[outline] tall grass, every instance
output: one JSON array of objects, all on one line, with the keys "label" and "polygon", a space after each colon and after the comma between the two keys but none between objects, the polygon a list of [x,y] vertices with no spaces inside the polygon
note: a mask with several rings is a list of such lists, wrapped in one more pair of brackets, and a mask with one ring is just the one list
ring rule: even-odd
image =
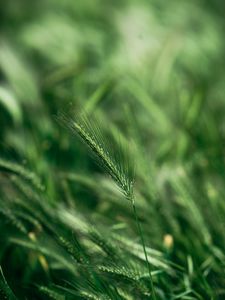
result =
[{"label": "tall grass", "polygon": [[224,158],[225,122],[224,86],[225,78],[223,57],[225,52],[223,6],[221,1],[154,1],[32,1],[7,1],[1,10],[0,27],[0,262],[0,299],[116,299],[120,300],[155,299],[197,299],[201,300],[224,299],[225,239],[224,235],[225,211],[224,196],[225,162]]}]

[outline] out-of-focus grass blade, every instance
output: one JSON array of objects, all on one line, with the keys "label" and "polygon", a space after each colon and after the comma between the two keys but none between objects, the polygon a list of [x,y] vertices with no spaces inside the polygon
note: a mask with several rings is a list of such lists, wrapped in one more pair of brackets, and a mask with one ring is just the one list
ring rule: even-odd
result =
[{"label": "out-of-focus grass blade", "polygon": [[108,80],[97,88],[96,90],[87,101],[84,106],[84,111],[87,113],[91,113],[98,104],[103,98],[105,94],[106,94],[108,90],[112,88],[112,84],[113,84],[112,80]]},{"label": "out-of-focus grass blade", "polygon": [[166,131],[172,128],[172,124],[171,122],[165,113],[157,103],[156,101],[152,99],[150,95],[147,93],[145,89],[141,87],[141,85],[137,82],[133,80],[129,80],[129,81],[125,83],[125,86],[132,95],[140,102],[143,107],[147,111],[149,115],[152,119],[157,124],[156,128],[157,130]]},{"label": "out-of-focus grass blade", "polygon": [[29,182],[38,189],[40,190],[44,190],[44,188],[40,180],[36,174],[32,172],[27,170],[21,165],[15,163],[9,162],[11,161],[4,160],[0,158],[0,172],[5,172],[10,174],[14,174],[21,177],[23,179],[28,181]]},{"label": "out-of-focus grass blade", "polygon": [[19,55],[19,54],[15,52],[11,46],[5,42],[0,41],[0,70],[3,72],[18,98],[21,102],[26,103],[35,103],[38,99],[38,91],[35,78],[33,73],[28,66]]},{"label": "out-of-focus grass blade", "polygon": [[0,86],[0,103],[5,107],[12,117],[12,118],[15,122],[16,123],[20,123],[22,119],[22,113],[21,108],[17,100],[14,96],[12,92],[8,89],[2,86]]},{"label": "out-of-focus grass blade", "polygon": [[10,287],[9,286],[3,274],[3,272],[1,266],[0,267],[0,299],[3,300],[16,300],[17,298],[14,294]]}]

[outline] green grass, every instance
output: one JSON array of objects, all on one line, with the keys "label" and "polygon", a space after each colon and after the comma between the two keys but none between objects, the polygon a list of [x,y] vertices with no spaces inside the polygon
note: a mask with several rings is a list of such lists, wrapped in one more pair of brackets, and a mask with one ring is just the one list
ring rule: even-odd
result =
[{"label": "green grass", "polygon": [[0,18],[0,244],[0,299],[79,299],[116,299],[120,300],[155,299],[180,299],[219,300],[225,298],[225,237],[224,233],[225,215],[225,149],[225,98],[225,80],[224,5],[222,1],[134,0],[113,1],[47,0],[29,2],[25,0],[8,0],[1,9]]}]

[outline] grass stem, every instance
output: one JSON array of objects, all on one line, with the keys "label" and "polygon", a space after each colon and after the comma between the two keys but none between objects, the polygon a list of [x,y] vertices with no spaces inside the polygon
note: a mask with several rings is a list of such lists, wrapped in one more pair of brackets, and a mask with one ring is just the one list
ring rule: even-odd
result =
[{"label": "grass stem", "polygon": [[156,300],[156,296],[154,286],[151,272],[151,268],[146,249],[144,238],[140,222],[139,221],[138,217],[135,203],[135,199],[134,196],[131,196],[132,206],[138,231],[139,234],[141,238],[141,241],[144,253],[147,266],[150,280],[150,288],[152,295],[152,299],[155,300]]}]

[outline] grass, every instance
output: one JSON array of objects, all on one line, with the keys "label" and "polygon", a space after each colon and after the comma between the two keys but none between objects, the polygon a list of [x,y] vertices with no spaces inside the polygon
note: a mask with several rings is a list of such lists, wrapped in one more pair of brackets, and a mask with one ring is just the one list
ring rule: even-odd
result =
[{"label": "grass", "polygon": [[122,300],[151,299],[197,299],[201,300],[224,299],[225,224],[224,183],[225,177],[224,142],[225,138],[224,65],[224,4],[220,1],[150,1],[43,1],[31,3],[16,0],[7,2],[1,10],[0,27],[0,127],[0,299],[118,299]]}]

